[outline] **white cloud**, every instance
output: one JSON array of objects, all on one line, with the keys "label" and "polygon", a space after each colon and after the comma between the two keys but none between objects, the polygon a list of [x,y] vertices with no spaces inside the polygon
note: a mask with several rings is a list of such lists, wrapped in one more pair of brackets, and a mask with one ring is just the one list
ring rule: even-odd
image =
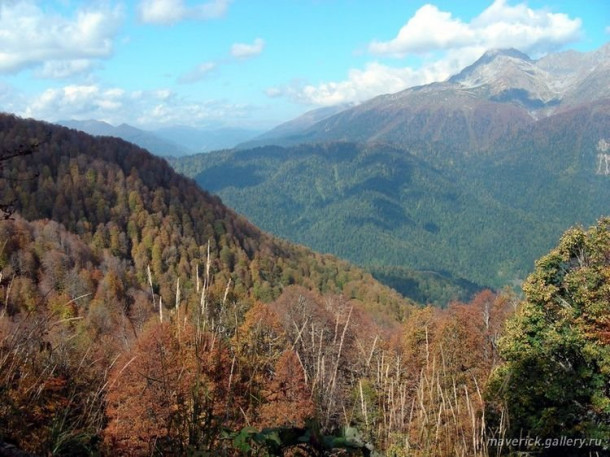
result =
[{"label": "white cloud", "polygon": [[400,30],[396,38],[386,42],[373,41],[369,46],[369,51],[374,54],[402,57],[410,53],[423,53],[442,48],[462,46],[466,40],[472,40],[472,32],[467,25],[453,18],[451,13],[441,11],[434,5],[426,4],[418,10],[415,14]]},{"label": "white cloud", "polygon": [[227,13],[228,7],[232,0],[214,0],[209,2],[193,8],[196,17],[203,19],[213,19],[222,17]]},{"label": "white cloud", "polygon": [[89,73],[95,66],[93,61],[88,59],[76,59],[74,60],[61,60],[47,61],[42,63],[42,66],[35,71],[35,75],[40,78],[49,79],[64,79],[79,74]]},{"label": "white cloud", "polygon": [[344,81],[323,83],[315,86],[301,84],[267,89],[268,96],[285,96],[306,104],[317,105],[330,105],[347,102],[359,102],[380,94],[396,92],[413,86],[446,79],[474,61],[488,49],[514,47],[535,57],[558,49],[568,43],[577,41],[581,36],[581,20],[561,13],[555,13],[547,9],[533,9],[522,3],[511,6],[504,0],[495,0],[488,8],[469,22],[465,22],[431,4],[424,5],[409,19],[394,38],[388,41],[373,40],[369,45],[369,52],[377,56],[394,58],[417,57],[422,61],[421,65],[400,67],[388,66],[378,62],[368,63],[364,69],[351,69]]},{"label": "white cloud", "polygon": [[178,82],[184,84],[194,83],[199,81],[207,77],[210,72],[214,70],[218,65],[214,62],[205,62],[200,64],[186,74],[182,75],[178,78]]},{"label": "white cloud", "polygon": [[139,13],[141,22],[165,25],[171,25],[183,20],[189,19],[194,20],[207,20],[219,18],[225,15],[232,0],[213,0],[194,6],[188,6],[184,0],[142,0],[139,5]]},{"label": "white cloud", "polygon": [[322,106],[330,106],[338,104],[363,101],[381,94],[397,92],[407,87],[429,83],[438,80],[439,75],[443,75],[443,79],[451,75],[447,67],[442,61],[417,70],[408,67],[400,68],[391,67],[377,62],[371,62],[366,65],[364,70],[358,69],[351,69],[348,74],[348,78],[344,81],[323,83],[316,86],[297,82],[285,87],[271,87],[266,90],[266,94],[271,97],[286,96],[300,103]]},{"label": "white cloud", "polygon": [[68,85],[61,88],[48,89],[28,103],[28,106],[23,109],[23,114],[27,117],[33,117],[39,119],[61,120],[67,118],[97,119],[93,114],[98,113],[104,113],[103,119],[111,113],[120,113],[125,106],[124,91],[116,88],[102,89],[96,85]]},{"label": "white cloud", "polygon": [[231,55],[236,58],[243,59],[253,57],[261,54],[263,50],[265,45],[265,41],[260,38],[256,38],[252,44],[242,43],[236,43],[232,45],[231,50]]},{"label": "white cloud", "polygon": [[410,54],[422,54],[442,50],[461,49],[471,47],[495,48],[516,47],[527,53],[544,53],[558,48],[567,43],[577,40],[581,32],[581,19],[570,19],[566,14],[552,12],[545,8],[536,10],[529,8],[524,2],[513,6],[507,4],[506,0],[495,0],[487,9],[468,23],[452,17],[451,13],[440,11],[436,6],[428,4],[420,8],[415,14],[400,30],[395,38],[389,41],[373,41],[369,46],[369,51],[374,54],[401,57]]},{"label": "white cloud", "polygon": [[[177,82],[183,84],[188,84],[200,81],[208,77],[210,73],[219,68],[219,64],[220,63],[209,61],[200,64],[186,73],[178,77]],[[260,38],[256,38],[252,44],[240,43],[236,43],[232,45],[230,53],[233,58],[241,60],[253,57],[262,53],[266,42]],[[224,59],[219,62],[222,64],[226,64],[231,61]]]},{"label": "white cloud", "polygon": [[170,125],[181,125],[200,126],[206,123],[215,123],[225,121],[233,122],[236,118],[245,117],[249,108],[244,105],[228,103],[222,100],[194,101],[189,101],[177,99],[171,102],[162,103],[158,103],[153,106],[147,106],[146,109],[140,110],[138,116],[134,118],[136,124],[151,128]]},{"label": "white cloud", "polygon": [[29,117],[53,122],[70,119],[83,120],[95,119],[117,125],[125,122],[145,128],[152,128],[164,125],[176,124],[198,126],[205,122],[233,121],[237,118],[245,116],[251,108],[244,105],[232,104],[222,100],[187,100],[168,89],[129,91],[115,87],[103,87],[97,84],[71,85],[46,90],[28,99],[11,88],[0,83],[0,101],[4,107],[11,107],[10,111],[24,117]]},{"label": "white cloud", "polygon": [[72,17],[65,17],[51,12],[43,11],[38,2],[31,0],[25,0],[14,2],[0,2],[0,73],[15,73],[27,67],[42,67],[38,74],[43,77],[65,77],[85,69],[85,61],[110,57],[113,50],[113,41],[123,20],[123,11],[121,6],[79,9]]},{"label": "white cloud", "polygon": [[172,24],[182,20],[186,13],[186,7],[182,0],[144,0],[139,4],[140,19],[144,22],[149,23]]}]

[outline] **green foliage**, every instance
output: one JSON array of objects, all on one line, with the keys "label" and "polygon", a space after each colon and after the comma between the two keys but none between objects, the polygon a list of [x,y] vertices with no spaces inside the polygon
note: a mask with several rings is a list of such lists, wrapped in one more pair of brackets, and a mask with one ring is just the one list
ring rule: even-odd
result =
[{"label": "green foliage", "polygon": [[421,271],[400,267],[383,267],[375,266],[369,268],[374,277],[381,282],[393,288],[405,296],[411,298],[419,303],[443,307],[452,302],[457,301],[466,302],[472,299],[482,287],[463,279],[457,279],[445,274],[433,271]]},{"label": "green foliage", "polygon": [[325,455],[335,455],[339,452],[345,451],[352,455],[372,456],[377,454],[373,452],[373,447],[362,439],[360,431],[353,427],[347,427],[338,435],[321,435],[316,424],[310,423],[306,428],[285,427],[267,428],[261,430],[248,426],[236,432],[225,431],[225,439],[230,439],[234,448],[239,451],[241,455],[254,455],[263,457],[272,456],[284,456],[288,452],[295,452],[289,455],[317,455],[321,452]]},{"label": "green foliage", "polygon": [[[198,188],[193,182],[174,172],[165,161],[117,138],[94,138],[82,133],[43,123],[4,115],[0,117],[1,145],[3,150],[19,149],[20,138],[31,138],[41,144],[32,157],[18,156],[6,161],[0,172],[0,189],[6,194],[15,196],[15,209],[28,220],[50,218],[61,224],[69,231],[77,234],[92,247],[96,255],[110,255],[126,261],[142,285],[147,288],[147,270],[150,265],[155,294],[160,296],[166,305],[174,304],[176,281],[180,277],[186,295],[196,284],[196,269],[203,271],[210,244],[210,275],[223,285],[231,282],[232,287],[245,293],[249,298],[270,301],[278,297],[284,287],[291,282],[301,284],[308,288],[341,293],[345,283],[336,280],[340,276],[367,283],[373,289],[378,287],[370,275],[346,262],[318,254],[266,234],[224,206],[221,201]],[[382,294],[384,300],[399,308],[404,307],[404,299],[387,288]],[[359,286],[357,298],[372,302],[365,288]],[[221,300],[224,290],[220,285],[214,300]]]},{"label": "green foliage", "polygon": [[506,333],[500,342],[500,351],[506,362],[493,376],[491,391],[496,399],[504,403],[509,414],[509,435],[554,438],[560,436],[591,439],[607,438],[610,431],[610,330],[608,318],[610,309],[610,219],[601,219],[597,225],[587,230],[575,227],[564,234],[558,246],[536,263],[536,268],[523,286],[526,298],[515,317],[509,321]]},{"label": "green foliage", "polygon": [[[381,99],[346,111],[312,127],[305,135],[278,139],[288,147],[268,146],[246,150],[216,152],[172,161],[173,165],[264,229],[320,251],[333,253],[368,268],[401,268],[429,271],[489,287],[516,286],[531,272],[533,262],[552,247],[550,242],[575,223],[591,224],[607,212],[608,177],[597,173],[597,142],[605,136],[610,118],[610,106],[606,100],[567,111],[534,122],[525,111],[512,105],[486,102],[451,89],[433,101],[428,91],[404,93],[400,98]],[[386,274],[377,278],[423,302],[445,302],[453,285],[429,287],[429,279],[418,279],[416,285]]]},{"label": "green foliage", "polygon": [[[291,399],[278,392],[283,385],[272,352],[268,361],[261,361],[261,347],[251,347],[252,354],[241,354],[241,326],[256,299],[272,302],[291,286],[340,298],[318,299],[329,315],[335,306],[355,308],[353,321],[360,312],[390,329],[413,308],[395,291],[381,285],[367,272],[331,256],[318,254],[262,232],[190,181],[174,172],[164,161],[117,139],[92,137],[52,125],[0,115],[0,145],[5,151],[17,147],[24,138],[46,139],[31,157],[15,156],[0,168],[0,191],[15,204],[12,219],[0,221],[0,438],[39,455],[120,454],[112,439],[122,440],[126,455],[177,454],[203,455],[223,450],[218,438],[221,425],[235,428],[261,419],[263,407],[274,401],[289,409]],[[274,333],[269,351],[289,349],[282,334]],[[223,349],[216,374],[202,372],[215,366],[205,355]],[[163,311],[164,337],[155,339],[150,336]],[[320,335],[336,331],[336,321],[330,317]],[[203,411],[200,406],[214,397],[218,402]],[[332,403],[333,417],[339,417],[338,403]],[[290,368],[302,372],[297,357]],[[208,335],[207,351],[202,348],[203,334]],[[131,413],[138,420],[123,420]],[[293,321],[286,321],[287,328],[293,330]]]},{"label": "green foliage", "polygon": [[[459,283],[459,277],[484,286],[499,287],[525,277],[536,257],[548,249],[548,235],[561,232],[556,225],[542,224],[536,215],[517,210],[500,199],[491,198],[483,188],[471,185],[467,177],[468,167],[450,163],[442,166],[416,148],[409,150],[389,145],[336,142],[283,148],[271,146],[248,150],[217,152],[171,161],[176,168],[194,178],[201,187],[216,193],[229,205],[264,229],[322,252],[329,252],[380,273],[377,278],[422,302],[444,303],[453,298],[466,298],[472,291],[469,282]],[[411,285],[393,275],[400,269],[398,276],[409,276],[417,282]],[[458,278],[454,281],[433,279],[435,271],[439,276]],[[436,152],[452,156],[454,152],[446,147]],[[423,273],[405,273],[409,269],[423,270]]]}]

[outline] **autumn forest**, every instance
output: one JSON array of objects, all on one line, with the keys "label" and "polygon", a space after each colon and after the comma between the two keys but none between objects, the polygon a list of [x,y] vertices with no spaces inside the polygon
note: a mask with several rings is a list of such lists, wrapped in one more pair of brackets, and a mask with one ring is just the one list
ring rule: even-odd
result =
[{"label": "autumn forest", "polygon": [[555,247],[538,260],[521,289],[480,290],[471,300],[453,301],[445,309],[414,302],[376,280],[371,273],[328,254],[320,254],[262,231],[189,179],[175,172],[166,161],[118,138],[98,138],[51,124],[0,114],[0,455],[75,456],[241,456],[391,456],[608,455],[610,430],[610,219],[601,217],[593,227],[572,227],[554,242]]}]

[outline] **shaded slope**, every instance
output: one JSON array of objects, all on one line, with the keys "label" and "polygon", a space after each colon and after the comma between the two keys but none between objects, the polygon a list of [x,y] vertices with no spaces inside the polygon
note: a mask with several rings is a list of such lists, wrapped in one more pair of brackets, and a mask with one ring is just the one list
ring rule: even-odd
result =
[{"label": "shaded slope", "polygon": [[199,184],[217,193],[230,205],[267,230],[325,252],[331,252],[362,265],[400,266],[426,270],[444,271],[457,278],[465,278],[483,285],[498,286],[522,277],[529,269],[536,255],[547,247],[543,241],[553,227],[543,227],[529,214],[502,204],[482,192],[474,193],[461,183],[459,176],[440,172],[405,150],[386,145],[359,145],[351,143],[329,143],[288,148],[273,147],[192,157],[186,166],[192,171],[199,170],[196,179]]},{"label": "shaded slope", "polygon": [[565,229],[575,223],[590,224],[608,212],[608,197],[610,193],[610,178],[602,167],[609,153],[602,151],[604,142],[610,140],[610,100],[571,109],[542,120],[514,134],[507,134],[494,145],[494,154],[489,158],[465,161],[462,166],[463,173],[472,188],[484,187],[490,194],[514,208],[533,214],[541,221],[548,223],[556,223]]}]

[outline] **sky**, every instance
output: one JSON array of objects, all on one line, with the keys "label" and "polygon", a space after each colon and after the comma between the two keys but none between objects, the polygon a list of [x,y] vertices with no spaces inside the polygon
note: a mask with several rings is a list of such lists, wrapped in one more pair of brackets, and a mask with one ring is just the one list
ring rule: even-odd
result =
[{"label": "sky", "polygon": [[434,0],[427,2],[415,0],[100,0],[0,0],[0,111],[47,121],[99,119],[115,125],[126,123],[148,130],[177,124],[201,128],[237,127],[265,130],[316,108],[346,103],[358,103],[380,94],[396,92],[412,86],[445,80],[473,62],[488,49],[514,47],[537,59],[550,52],[572,49],[583,52],[595,50],[610,40],[610,0],[458,0]]}]

